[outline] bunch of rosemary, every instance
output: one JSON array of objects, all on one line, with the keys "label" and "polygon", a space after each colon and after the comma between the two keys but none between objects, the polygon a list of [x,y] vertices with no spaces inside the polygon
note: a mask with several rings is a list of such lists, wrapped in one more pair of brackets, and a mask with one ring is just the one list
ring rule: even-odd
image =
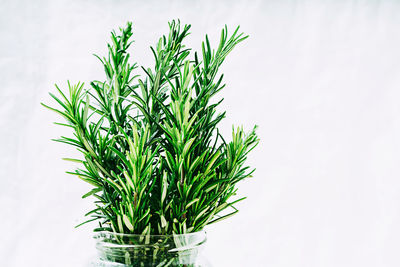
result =
[{"label": "bunch of rosemary", "polygon": [[238,32],[238,27],[230,37],[226,27],[222,30],[218,49],[212,50],[207,35],[200,53],[195,53],[191,60],[191,51],[182,44],[189,33],[190,25],[181,26],[179,22],[173,21],[169,24],[169,34],[160,38],[156,46],[151,48],[155,61],[154,68],[142,68],[144,74],[139,77],[137,64],[131,64],[128,49],[131,45],[132,27],[131,22],[118,33],[112,31],[107,56],[98,58],[105,68],[106,81],[92,81],[88,90],[82,82],[75,85],[68,83],[69,91],[65,93],[56,86],[59,95],[49,94],[58,103],[58,109],[42,104],[63,117],[67,123],[55,123],[72,129],[74,137],[64,137],[54,140],[76,147],[82,154],[82,159],[65,159],[79,163],[81,167],[70,173],[91,184],[94,188],[82,197],[95,196],[95,208],[85,215],[91,217],[87,222],[96,220],[100,224],[94,231],[109,231],[121,233],[150,234],[179,234],[199,231],[209,224],[219,221],[236,213],[235,203],[245,198],[230,200],[237,193],[236,184],[254,172],[245,163],[247,155],[259,142],[254,130],[247,134],[241,128],[233,129],[232,140],[227,143],[220,134],[216,125],[226,116],[216,110],[221,101],[214,103],[210,101],[224,86],[223,75],[218,74],[219,67],[232,49],[247,37]]}]

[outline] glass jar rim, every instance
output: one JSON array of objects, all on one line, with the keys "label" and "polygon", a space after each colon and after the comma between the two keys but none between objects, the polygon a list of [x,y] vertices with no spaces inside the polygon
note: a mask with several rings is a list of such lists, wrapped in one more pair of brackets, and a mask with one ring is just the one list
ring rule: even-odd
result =
[{"label": "glass jar rim", "polygon": [[[93,236],[95,239],[103,237],[106,235],[110,235],[118,237],[133,237],[131,238],[143,237],[147,236],[146,234],[144,235],[142,234],[120,233],[108,231],[98,231],[100,232],[96,232]],[[163,235],[157,234],[153,235],[153,234],[147,235],[152,238],[162,238],[181,237],[190,237],[194,236],[205,235],[207,234],[205,230],[200,230],[200,231],[182,234],[169,234]]]},{"label": "glass jar rim", "polygon": [[[184,234],[154,235],[128,234],[120,233],[116,233],[108,231],[104,231],[98,232],[94,235],[94,239],[96,239],[97,247],[98,249],[102,249],[109,248],[107,249],[117,248],[122,249],[131,248],[156,247],[164,242],[164,245],[171,242],[177,246],[173,248],[171,247],[171,252],[181,251],[201,247],[207,240],[207,236],[205,230]],[[133,241],[133,243],[129,243]]]}]

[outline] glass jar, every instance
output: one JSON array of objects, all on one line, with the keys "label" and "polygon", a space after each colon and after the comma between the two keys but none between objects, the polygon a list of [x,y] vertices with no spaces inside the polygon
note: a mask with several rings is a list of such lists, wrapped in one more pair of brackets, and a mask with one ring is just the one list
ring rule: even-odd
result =
[{"label": "glass jar", "polygon": [[147,236],[132,234],[121,234],[109,232],[101,232],[95,235],[97,252],[98,255],[96,260],[92,262],[91,266],[102,267],[121,267],[125,266],[134,267],[187,267],[210,267],[209,263],[200,255],[200,253],[207,239],[204,231],[194,233],[175,235],[147,235]]}]

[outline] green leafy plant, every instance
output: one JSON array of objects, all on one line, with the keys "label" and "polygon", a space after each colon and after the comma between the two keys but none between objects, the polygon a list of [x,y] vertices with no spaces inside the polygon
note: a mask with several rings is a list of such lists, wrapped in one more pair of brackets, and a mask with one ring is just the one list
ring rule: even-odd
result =
[{"label": "green leafy plant", "polygon": [[71,128],[73,136],[60,138],[55,141],[74,146],[83,154],[81,159],[64,159],[81,164],[79,168],[69,173],[92,185],[93,189],[82,197],[95,197],[95,208],[86,214],[90,219],[85,222],[98,221],[99,225],[95,230],[148,235],[153,234],[179,234],[200,231],[207,225],[224,219],[236,213],[235,204],[245,198],[233,198],[237,193],[236,183],[252,175],[254,170],[245,165],[247,154],[259,143],[254,129],[246,134],[242,128],[233,128],[232,141],[226,142],[216,127],[225,116],[225,112],[219,113],[216,109],[223,99],[212,102],[213,97],[224,88],[223,77],[218,71],[226,57],[236,45],[249,37],[238,32],[239,26],[229,37],[226,25],[222,31],[218,47],[214,51],[206,35],[200,53],[193,53],[182,43],[189,33],[190,25],[181,26],[178,20],[169,23],[169,34],[161,37],[151,50],[154,56],[155,64],[153,68],[138,68],[136,63],[131,64],[128,49],[131,45],[132,27],[130,23],[118,33],[112,32],[107,57],[96,56],[104,67],[105,81],[92,81],[88,89],[82,82],[72,86],[68,81],[68,90],[65,94],[56,84],[58,95],[50,94],[57,104],[56,108],[43,104],[47,108],[59,114],[66,122],[57,124]]}]

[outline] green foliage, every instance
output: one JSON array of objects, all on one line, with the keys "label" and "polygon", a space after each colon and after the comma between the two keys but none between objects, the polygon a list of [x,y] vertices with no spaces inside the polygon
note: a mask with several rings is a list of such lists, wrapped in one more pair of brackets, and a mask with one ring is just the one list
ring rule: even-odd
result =
[{"label": "green foliage", "polygon": [[242,128],[233,129],[232,141],[226,142],[218,131],[217,125],[225,116],[225,112],[219,114],[216,109],[222,100],[212,103],[211,99],[224,87],[222,75],[218,74],[219,68],[232,49],[247,37],[238,32],[239,26],[230,37],[226,26],[222,31],[218,48],[213,51],[207,35],[202,45],[202,53],[194,53],[194,59],[189,59],[191,49],[185,48],[183,41],[189,33],[190,25],[181,26],[179,22],[173,21],[169,24],[169,34],[160,38],[156,46],[151,48],[155,62],[154,68],[142,68],[144,74],[139,77],[136,64],[129,63],[130,55],[127,50],[131,46],[132,26],[131,22],[118,33],[112,32],[107,57],[97,57],[103,65],[106,76],[106,81],[91,81],[89,89],[84,89],[84,84],[68,85],[67,95],[56,86],[58,97],[50,93],[58,105],[57,109],[43,104],[63,117],[67,123],[56,123],[73,129],[73,137],[62,137],[55,140],[76,147],[82,154],[82,159],[65,159],[81,164],[80,168],[68,173],[75,175],[94,187],[83,198],[91,196],[95,198],[95,208],[86,214],[90,221],[99,221],[99,226],[96,231],[106,230],[121,233],[154,234],[188,233],[201,230],[208,224],[219,221],[236,213],[235,204],[245,198],[233,199],[237,192],[236,183],[252,175],[253,171],[245,163],[248,153],[259,143],[254,129],[247,135]]}]

